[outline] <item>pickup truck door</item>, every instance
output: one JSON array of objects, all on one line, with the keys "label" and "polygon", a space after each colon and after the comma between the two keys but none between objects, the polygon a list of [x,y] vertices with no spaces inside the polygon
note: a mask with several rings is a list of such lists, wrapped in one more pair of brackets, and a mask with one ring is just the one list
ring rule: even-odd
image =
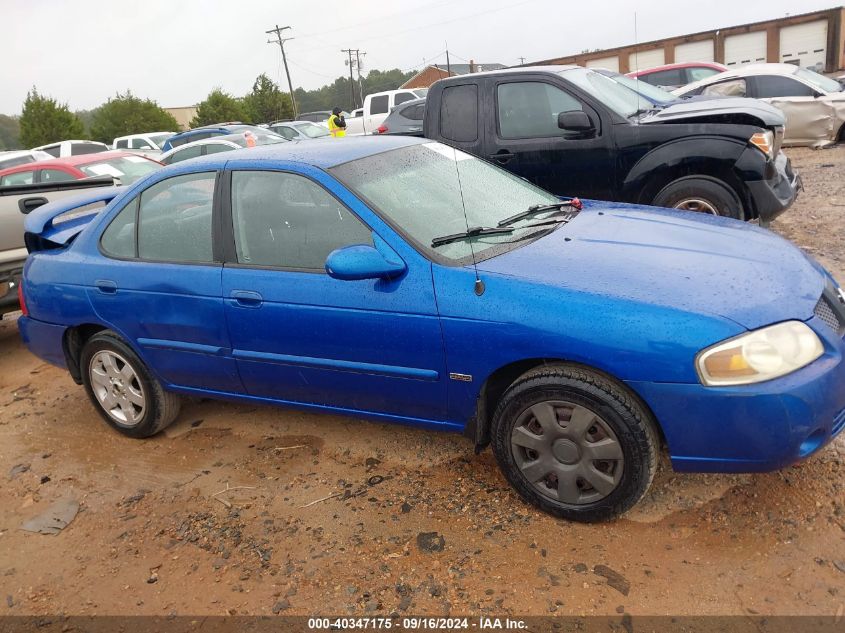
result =
[{"label": "pickup truck door", "polygon": [[[485,158],[557,195],[611,200],[615,198],[616,186],[614,155],[610,123],[602,120],[600,113],[574,92],[541,76],[522,76],[491,80],[486,87]],[[594,127],[591,131],[571,131],[558,128],[558,113],[579,110],[587,114]]]}]

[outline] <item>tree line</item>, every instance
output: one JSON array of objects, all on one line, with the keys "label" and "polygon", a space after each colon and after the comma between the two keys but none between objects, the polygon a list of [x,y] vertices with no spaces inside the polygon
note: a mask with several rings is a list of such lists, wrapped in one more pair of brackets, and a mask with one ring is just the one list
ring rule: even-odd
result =
[{"label": "tree line", "polygon": [[[154,101],[137,97],[129,91],[117,95],[93,110],[71,112],[66,104],[41,94],[34,86],[27,94],[20,116],[0,115],[0,150],[28,148],[68,139],[90,139],[110,144],[118,136],[154,131],[180,130],[176,119]],[[278,84],[262,73],[256,79],[250,92],[239,98],[217,88],[213,89],[204,100],[197,105],[197,113],[189,125],[195,127],[228,121],[262,123],[293,117],[293,108],[289,93],[283,92]],[[359,106],[361,89],[364,95],[397,88],[416,73],[396,69],[387,71],[371,70],[359,83],[353,81],[354,95],[350,89],[349,77],[340,77],[332,83],[311,91],[295,89],[298,112],[332,109],[339,106],[347,111]]]}]

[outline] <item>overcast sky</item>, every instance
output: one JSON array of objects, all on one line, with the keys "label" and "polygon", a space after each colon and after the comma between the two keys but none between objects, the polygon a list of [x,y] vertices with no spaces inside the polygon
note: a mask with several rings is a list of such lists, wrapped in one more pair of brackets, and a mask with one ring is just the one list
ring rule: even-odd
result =
[{"label": "overcast sky", "polygon": [[447,42],[452,62],[499,62],[511,66],[524,57],[529,61],[627,44],[635,41],[634,12],[637,16],[637,41],[644,41],[833,7],[843,0],[605,0],[578,2],[567,0],[408,0],[400,2],[361,0],[147,0],[143,2],[103,0],[0,0],[0,14],[4,27],[0,43],[0,113],[18,114],[28,89],[35,84],[39,92],[67,103],[72,110],[95,108],[118,90],[154,100],[164,107],[194,105],[216,86],[238,96],[246,93],[257,75],[264,72],[285,87],[279,47],[267,44],[266,29],[290,25],[286,47],[294,86],[312,90],[347,72],[341,48],[366,50],[365,69],[420,68],[423,60],[444,64]]}]

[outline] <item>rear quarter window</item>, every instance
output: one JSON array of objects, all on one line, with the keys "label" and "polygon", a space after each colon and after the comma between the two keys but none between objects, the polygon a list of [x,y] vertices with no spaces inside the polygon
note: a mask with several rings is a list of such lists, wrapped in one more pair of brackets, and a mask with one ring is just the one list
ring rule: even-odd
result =
[{"label": "rear quarter window", "polygon": [[478,109],[477,88],[476,84],[448,86],[443,90],[441,98],[440,123],[440,132],[442,137],[449,140],[460,142],[475,142],[478,138]]}]

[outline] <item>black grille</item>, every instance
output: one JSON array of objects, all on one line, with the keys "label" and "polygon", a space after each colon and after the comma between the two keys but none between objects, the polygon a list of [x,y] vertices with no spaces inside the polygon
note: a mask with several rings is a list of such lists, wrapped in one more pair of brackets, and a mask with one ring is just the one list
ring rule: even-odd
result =
[{"label": "black grille", "polygon": [[826,299],[823,295],[817,303],[814,312],[815,316],[821,320],[837,333],[842,333],[843,329],[843,324]]}]

